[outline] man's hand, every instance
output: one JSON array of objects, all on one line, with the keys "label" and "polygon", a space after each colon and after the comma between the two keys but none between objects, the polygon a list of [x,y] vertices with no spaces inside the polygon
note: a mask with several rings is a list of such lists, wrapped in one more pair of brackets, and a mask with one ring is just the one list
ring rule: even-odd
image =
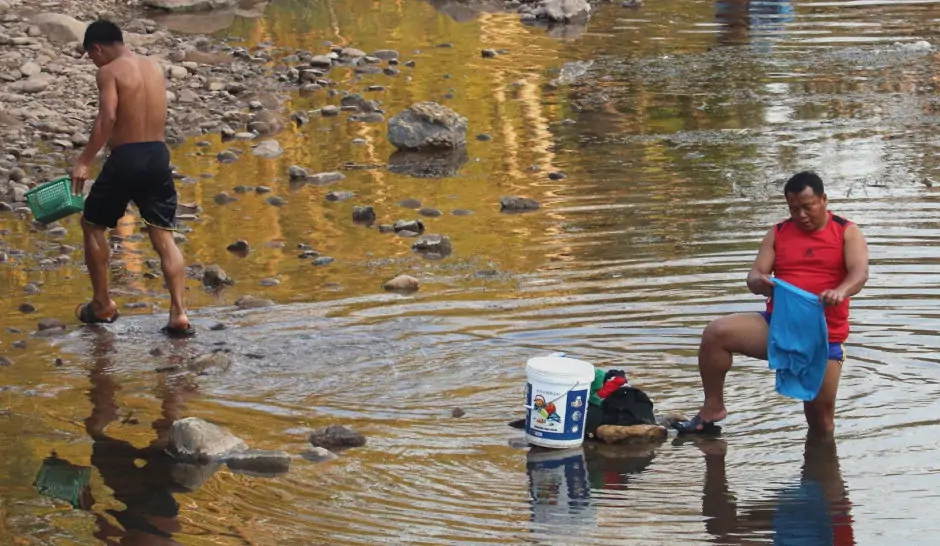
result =
[{"label": "man's hand", "polygon": [[757,274],[748,279],[748,283],[749,287],[753,293],[769,297],[773,297],[774,283],[773,278],[767,275],[761,274]]},{"label": "man's hand", "polygon": [[80,157],[74,164],[71,171],[71,191],[74,196],[83,195],[85,182],[88,178],[90,173],[90,165]]},{"label": "man's hand", "polygon": [[837,289],[828,289],[820,293],[819,298],[820,302],[824,304],[833,306],[841,304],[847,297],[844,291]]}]

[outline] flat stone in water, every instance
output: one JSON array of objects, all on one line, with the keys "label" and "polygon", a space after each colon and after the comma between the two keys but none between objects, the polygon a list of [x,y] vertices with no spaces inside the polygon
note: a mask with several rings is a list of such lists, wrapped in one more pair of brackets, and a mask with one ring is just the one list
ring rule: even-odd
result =
[{"label": "flat stone in water", "polygon": [[28,303],[23,303],[18,308],[21,313],[25,314],[29,314],[34,312],[38,309],[32,304]]},{"label": "flat stone in water", "polygon": [[468,216],[473,214],[474,212],[470,210],[464,209],[456,209],[451,211],[451,213],[455,216]]},{"label": "flat stone in water", "polygon": [[418,213],[426,217],[439,217],[443,214],[440,210],[431,208],[421,208]]},{"label": "flat stone in water", "polygon": [[266,278],[259,281],[260,286],[265,287],[270,287],[277,286],[280,284],[279,280],[272,278]]},{"label": "flat stone in water", "polygon": [[14,361],[10,358],[6,356],[0,356],[0,367],[5,367],[14,365]]},{"label": "flat stone in water", "polygon": [[266,199],[266,202],[271,205],[276,207],[280,207],[286,205],[287,201],[280,197],[276,196],[273,196]]},{"label": "flat stone in water", "polygon": [[312,462],[318,463],[338,459],[337,455],[326,449],[321,447],[315,447],[300,454],[305,459]]},{"label": "flat stone in water", "polygon": [[312,261],[313,266],[318,266],[327,265],[335,261],[334,258],[326,256],[319,256]]},{"label": "flat stone in water", "polygon": [[403,200],[398,203],[401,207],[412,209],[419,209],[422,205],[421,201],[412,198],[408,198]]}]

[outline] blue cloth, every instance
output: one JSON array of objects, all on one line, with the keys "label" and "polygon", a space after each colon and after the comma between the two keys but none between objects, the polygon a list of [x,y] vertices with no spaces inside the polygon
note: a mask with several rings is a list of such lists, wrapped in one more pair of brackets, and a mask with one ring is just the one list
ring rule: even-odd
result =
[{"label": "blue cloth", "polygon": [[822,384],[827,369],[829,349],[827,326],[823,306],[817,296],[774,277],[773,306],[768,343],[768,356],[769,368],[776,371],[776,391],[781,395],[806,401],[815,399]]},{"label": "blue cloth", "polygon": [[[845,361],[844,343],[836,342],[829,342],[828,356],[828,360],[833,360],[841,362]],[[769,325],[771,320],[771,314],[766,311],[759,311]]]}]

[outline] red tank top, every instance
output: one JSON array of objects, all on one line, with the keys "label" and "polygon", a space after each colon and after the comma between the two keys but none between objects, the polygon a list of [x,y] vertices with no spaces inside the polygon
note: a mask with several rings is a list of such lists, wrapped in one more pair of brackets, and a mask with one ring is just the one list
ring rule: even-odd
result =
[{"label": "red tank top", "polygon": [[[830,212],[825,227],[813,233],[804,233],[789,219],[776,225],[774,275],[791,284],[817,295],[825,290],[836,288],[846,279],[847,273],[844,256],[844,232],[851,222]],[[825,315],[827,323],[829,343],[842,343],[849,335],[849,299],[847,298],[839,306],[825,306]],[[772,313],[773,301],[771,297],[767,301],[767,311]]]}]

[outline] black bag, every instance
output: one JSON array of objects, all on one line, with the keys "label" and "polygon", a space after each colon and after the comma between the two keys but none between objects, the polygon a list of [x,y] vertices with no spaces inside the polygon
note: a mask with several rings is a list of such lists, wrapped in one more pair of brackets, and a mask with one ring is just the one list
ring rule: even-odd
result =
[{"label": "black bag", "polygon": [[636,388],[628,386],[623,386],[612,393],[601,402],[601,425],[608,425],[627,426],[645,424],[653,425],[657,423],[654,414],[654,405],[646,393]]},{"label": "black bag", "polygon": [[602,400],[601,407],[590,405],[586,417],[585,431],[587,439],[594,439],[598,426],[607,425],[627,426],[642,424],[656,424],[653,403],[643,390],[624,385]]}]

